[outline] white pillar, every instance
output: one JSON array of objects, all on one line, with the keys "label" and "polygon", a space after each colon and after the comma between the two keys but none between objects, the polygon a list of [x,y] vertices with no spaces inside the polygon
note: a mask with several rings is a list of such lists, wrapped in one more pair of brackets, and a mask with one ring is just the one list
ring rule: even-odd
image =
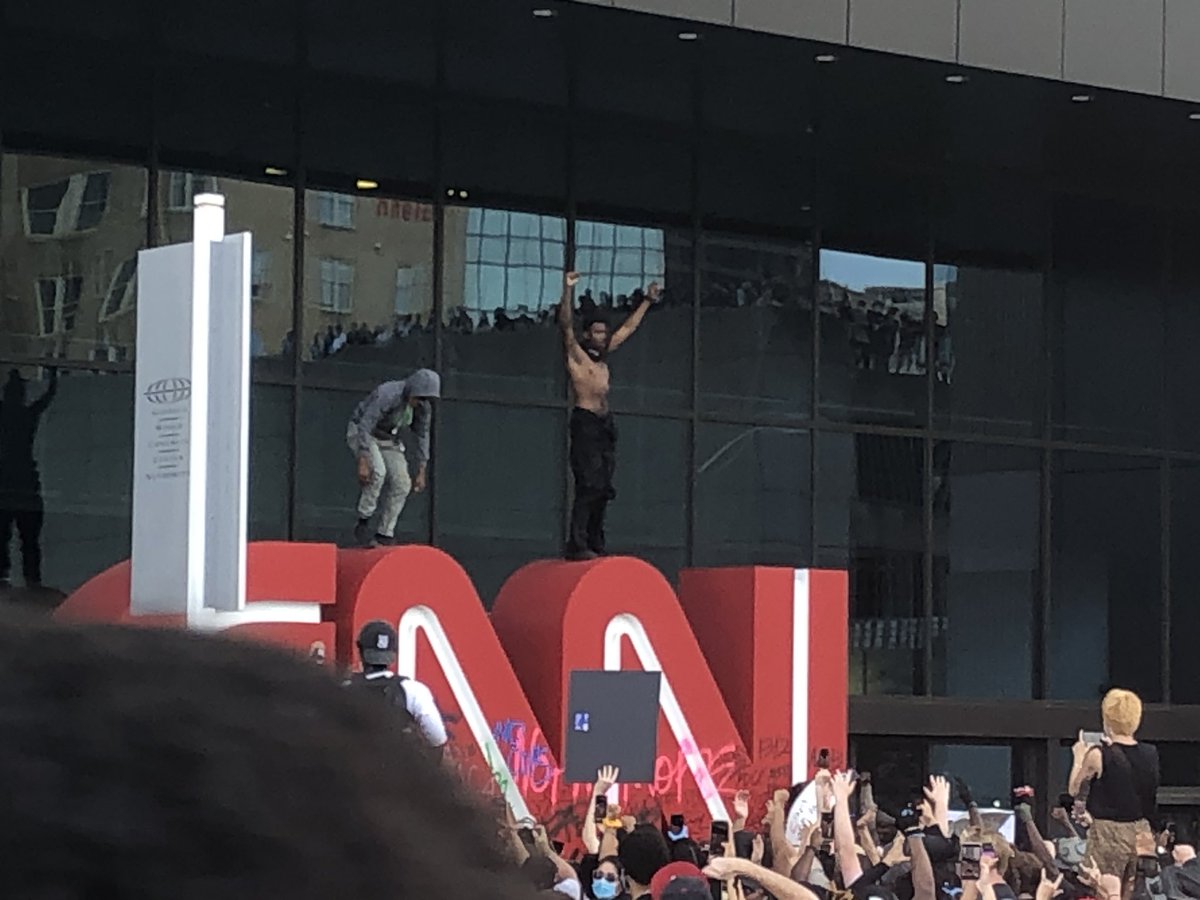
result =
[{"label": "white pillar", "polygon": [[250,234],[225,237],[224,197],[206,193],[194,199],[193,242],[139,252],[131,607],[132,614],[184,614],[189,624],[202,627],[214,610],[238,612],[244,608],[248,449],[250,283],[252,247]]}]

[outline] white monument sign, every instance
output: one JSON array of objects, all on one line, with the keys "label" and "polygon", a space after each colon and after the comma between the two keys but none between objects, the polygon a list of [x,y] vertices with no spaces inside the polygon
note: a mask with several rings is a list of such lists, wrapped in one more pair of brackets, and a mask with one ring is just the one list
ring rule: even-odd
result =
[{"label": "white monument sign", "polygon": [[237,613],[245,608],[250,348],[251,234],[224,235],[224,197],[205,193],[194,199],[194,235],[192,243],[140,251],[138,262],[137,338],[131,610],[134,615],[161,614],[186,615],[189,627],[217,627],[222,612]]}]

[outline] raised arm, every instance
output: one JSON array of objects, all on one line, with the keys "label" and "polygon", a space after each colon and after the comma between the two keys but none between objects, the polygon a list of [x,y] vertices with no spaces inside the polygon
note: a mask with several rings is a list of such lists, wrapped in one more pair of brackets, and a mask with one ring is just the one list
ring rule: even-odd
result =
[{"label": "raised arm", "polygon": [[935,775],[930,777],[929,786],[925,788],[924,792],[930,806],[932,814],[943,836],[948,839],[951,834],[949,817],[950,785],[948,780],[942,776]]},{"label": "raised arm", "polygon": [[1099,748],[1084,743],[1082,730],[1078,740],[1073,746],[1073,764],[1069,779],[1068,792],[1073,796],[1078,796],[1085,783],[1089,782],[1102,773],[1102,755]]},{"label": "raised arm", "polygon": [[581,840],[587,852],[591,854],[598,854],[600,850],[601,832],[595,820],[596,805],[598,797],[605,795],[617,780],[619,776],[619,770],[610,766],[605,766],[598,772],[581,830]]},{"label": "raised arm", "polygon": [[756,865],[746,860],[735,857],[711,856],[703,873],[712,880],[729,881],[735,878],[749,878],[755,880],[770,894],[779,900],[816,900],[816,895],[806,887],[784,876]]},{"label": "raised arm", "polygon": [[564,276],[564,285],[562,297],[559,305],[558,316],[560,329],[568,362],[585,363],[588,359],[575,337],[574,324],[574,290],[580,279],[579,274],[573,271],[567,271]]},{"label": "raised arm", "polygon": [[661,294],[660,288],[656,282],[652,282],[648,287],[644,298],[637,308],[617,329],[613,334],[609,346],[610,352],[617,349],[635,332],[642,322],[651,306],[658,300]]},{"label": "raised arm", "polygon": [[833,778],[832,787],[836,802],[833,810],[834,822],[834,844],[835,854],[842,876],[844,885],[853,885],[862,875],[862,868],[856,851],[854,830],[849,811],[849,801],[856,785],[851,772],[838,772]]},{"label": "raised arm", "polygon": [[48,407],[55,398],[58,388],[58,371],[56,367],[49,368],[49,386],[37,401],[31,405],[35,415],[40,416]]}]

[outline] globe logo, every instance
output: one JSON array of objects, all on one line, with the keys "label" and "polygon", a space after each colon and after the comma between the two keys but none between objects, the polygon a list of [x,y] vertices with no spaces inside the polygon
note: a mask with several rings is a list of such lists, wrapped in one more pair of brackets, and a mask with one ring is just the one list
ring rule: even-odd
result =
[{"label": "globe logo", "polygon": [[191,397],[191,384],[189,379],[176,377],[157,380],[148,386],[144,395],[151,404],[172,404],[181,402]]}]

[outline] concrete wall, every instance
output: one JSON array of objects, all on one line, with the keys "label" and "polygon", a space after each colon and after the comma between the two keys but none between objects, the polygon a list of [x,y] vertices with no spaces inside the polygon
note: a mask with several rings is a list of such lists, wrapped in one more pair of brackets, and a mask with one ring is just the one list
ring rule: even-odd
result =
[{"label": "concrete wall", "polygon": [[1064,81],[1187,100],[1200,100],[1200,4],[1193,0],[579,0],[590,3],[743,28]]}]

